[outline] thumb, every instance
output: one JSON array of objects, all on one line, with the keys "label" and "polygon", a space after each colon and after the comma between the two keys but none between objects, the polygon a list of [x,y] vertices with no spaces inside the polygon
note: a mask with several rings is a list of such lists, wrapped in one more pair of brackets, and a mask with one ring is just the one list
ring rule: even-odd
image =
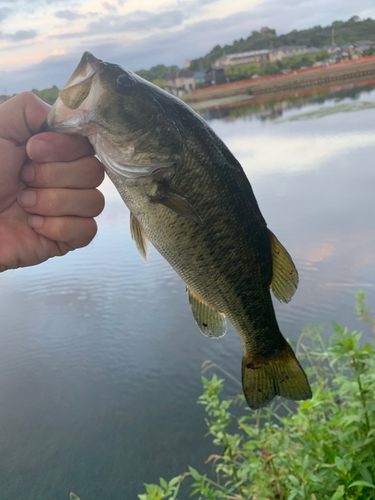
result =
[{"label": "thumb", "polygon": [[0,138],[11,141],[17,145],[26,143],[30,137],[38,132],[51,107],[36,96],[30,92],[23,92],[2,104],[0,110]]}]

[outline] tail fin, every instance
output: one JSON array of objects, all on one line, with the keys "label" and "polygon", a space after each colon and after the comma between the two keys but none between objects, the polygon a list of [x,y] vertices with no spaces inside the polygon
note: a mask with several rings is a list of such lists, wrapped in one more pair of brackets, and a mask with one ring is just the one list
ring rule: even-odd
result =
[{"label": "tail fin", "polygon": [[277,394],[289,399],[298,400],[302,400],[312,398],[312,393],[307,378],[294,353],[289,344],[285,340],[285,346],[270,358],[264,358],[248,355],[243,358],[242,365],[242,379],[243,389],[247,403],[251,409],[257,409],[266,406]]}]

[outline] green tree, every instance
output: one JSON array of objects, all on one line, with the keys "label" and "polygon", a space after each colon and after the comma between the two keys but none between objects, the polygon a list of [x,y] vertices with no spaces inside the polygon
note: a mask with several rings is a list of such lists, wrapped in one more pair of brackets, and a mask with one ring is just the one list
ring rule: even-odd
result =
[{"label": "green tree", "polygon": [[266,62],[260,69],[260,74],[265,75],[271,75],[279,73],[282,68],[282,64],[279,60],[274,62]]},{"label": "green tree", "polygon": [[31,91],[41,99],[51,105],[53,105],[59,95],[60,91],[56,85],[53,86],[53,87],[41,90],[34,89]]},{"label": "green tree", "polygon": [[371,56],[375,55],[375,45],[371,47],[366,51],[364,51],[363,55],[366,56]]},{"label": "green tree", "polygon": [[250,78],[254,75],[259,73],[260,69],[258,65],[254,63],[248,63],[250,64],[228,65],[224,70],[225,74],[229,77],[231,81],[235,81],[242,80]]},{"label": "green tree", "polygon": [[162,64],[161,64],[154,66],[148,70],[140,70],[136,72],[136,74],[145,79],[151,82],[155,81],[156,80],[165,80],[169,73],[173,70],[178,69],[178,67],[176,66],[166,66]]},{"label": "green tree", "polygon": [[152,81],[153,84],[159,87],[164,89],[166,86],[166,81],[162,79],[156,79]]},{"label": "green tree", "polygon": [[331,44],[333,26],[335,30],[335,40],[338,45],[355,42],[357,40],[369,39],[375,42],[375,20],[370,18],[361,20],[357,16],[353,16],[347,21],[336,21],[330,25],[323,27],[318,25],[308,29],[298,31],[294,30],[289,33],[277,36],[275,30],[271,30],[266,33],[261,33],[257,31],[253,31],[247,38],[242,38],[222,47],[218,44],[207,55],[192,60],[190,68],[194,71],[208,69],[218,58],[224,54],[229,54],[255,50],[276,48],[287,45],[304,45],[308,47],[313,47],[322,48]]}]

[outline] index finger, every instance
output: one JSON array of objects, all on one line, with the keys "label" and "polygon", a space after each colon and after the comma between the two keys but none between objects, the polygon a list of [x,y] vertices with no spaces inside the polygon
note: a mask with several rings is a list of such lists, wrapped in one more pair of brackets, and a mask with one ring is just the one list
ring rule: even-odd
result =
[{"label": "index finger", "polygon": [[58,161],[67,162],[77,160],[85,156],[94,155],[95,153],[87,138],[79,135],[66,135],[54,132],[43,132],[30,138],[26,146],[26,151],[29,158],[39,163],[54,162]]},{"label": "index finger", "polygon": [[10,141],[16,145],[25,144],[31,136],[38,132],[51,107],[36,96],[30,92],[24,92],[2,103],[0,117],[0,137]]}]

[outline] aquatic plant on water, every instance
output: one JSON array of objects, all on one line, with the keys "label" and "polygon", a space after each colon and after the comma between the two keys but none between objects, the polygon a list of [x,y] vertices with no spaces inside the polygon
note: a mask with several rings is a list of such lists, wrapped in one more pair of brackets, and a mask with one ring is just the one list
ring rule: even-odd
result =
[{"label": "aquatic plant on water", "polygon": [[[145,484],[146,492],[137,496],[141,500],[181,500],[181,484],[189,482],[192,489],[190,496],[198,500],[226,499],[231,500],[329,500],[375,500],[375,343],[363,345],[360,331],[351,332],[333,322],[334,333],[327,344],[323,342],[322,328],[310,325],[302,335],[297,346],[297,351],[312,383],[314,397],[298,404],[279,401],[264,409],[253,412],[247,408],[242,395],[225,399],[221,397],[225,381],[215,375],[210,379],[202,378],[204,391],[198,402],[206,408],[208,431],[218,449],[218,453],[209,457],[207,461],[212,467],[211,473],[201,473],[189,466],[189,471],[168,481],[160,478],[160,484]],[[364,293],[357,293],[357,315],[364,321],[370,323],[375,334],[375,321],[364,302]],[[208,362],[203,367],[204,372],[216,366]]]}]

